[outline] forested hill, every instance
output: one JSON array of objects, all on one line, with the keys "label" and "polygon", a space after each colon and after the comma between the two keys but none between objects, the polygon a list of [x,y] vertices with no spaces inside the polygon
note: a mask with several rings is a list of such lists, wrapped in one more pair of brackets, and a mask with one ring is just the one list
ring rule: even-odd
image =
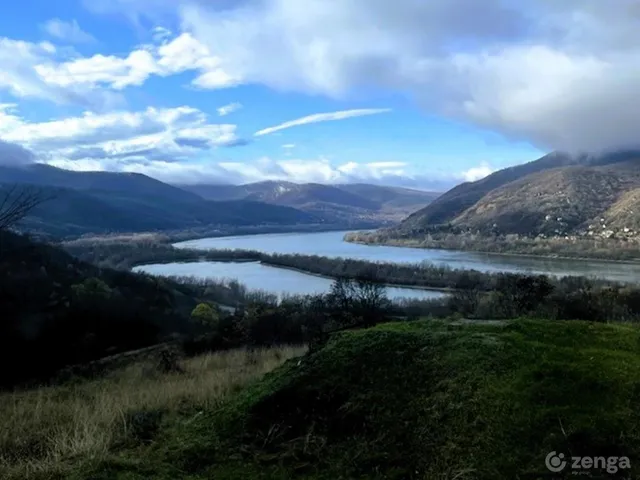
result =
[{"label": "forested hill", "polygon": [[22,224],[22,229],[57,236],[72,236],[86,233],[129,232],[188,229],[208,226],[287,225],[322,223],[323,219],[315,215],[288,206],[267,204],[263,202],[244,200],[215,201],[206,200],[198,195],[140,174],[105,172],[75,172],[37,164],[20,167],[0,167],[0,199],[4,197],[11,186],[18,185],[36,188],[49,199],[32,211]]},{"label": "forested hill", "polygon": [[195,298],[180,292],[170,282],[131,273],[96,267],[75,258],[55,247],[31,241],[26,237],[0,230],[0,303],[2,307],[2,320],[0,324],[0,363],[11,368],[2,369],[0,385],[27,378],[44,377],[63,366],[95,359],[105,355],[156,343],[171,333],[186,332],[188,316],[195,304]]}]

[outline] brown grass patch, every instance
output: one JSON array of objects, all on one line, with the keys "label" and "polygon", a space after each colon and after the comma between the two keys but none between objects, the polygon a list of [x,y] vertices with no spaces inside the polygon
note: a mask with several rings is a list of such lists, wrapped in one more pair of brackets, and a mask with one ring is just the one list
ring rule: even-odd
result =
[{"label": "brown grass patch", "polygon": [[184,373],[161,374],[152,361],[136,363],[100,379],[77,384],[0,394],[0,478],[47,478],[62,476],[75,459],[88,459],[104,457],[115,445],[143,436],[158,426],[164,412],[173,412],[183,409],[214,409],[231,394],[289,359],[304,353],[305,347],[280,347],[251,351],[242,349],[208,354],[180,361]]}]

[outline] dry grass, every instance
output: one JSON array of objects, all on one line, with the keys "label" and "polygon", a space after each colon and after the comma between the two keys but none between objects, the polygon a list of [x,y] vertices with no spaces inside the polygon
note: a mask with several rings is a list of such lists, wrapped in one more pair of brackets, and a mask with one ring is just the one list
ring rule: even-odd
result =
[{"label": "dry grass", "polygon": [[195,408],[215,408],[230,394],[291,358],[304,353],[304,347],[282,347],[255,351],[239,350],[209,354],[181,361],[184,373],[162,374],[151,361],[135,364],[101,379],[79,384],[0,394],[0,478],[48,478],[62,475],[75,460],[102,457],[117,444],[131,440],[141,418],[144,425],[162,417],[153,413]]}]

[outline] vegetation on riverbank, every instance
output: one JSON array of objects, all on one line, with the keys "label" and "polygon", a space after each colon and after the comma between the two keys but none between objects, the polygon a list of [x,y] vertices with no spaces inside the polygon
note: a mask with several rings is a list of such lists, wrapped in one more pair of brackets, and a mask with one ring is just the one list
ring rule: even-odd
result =
[{"label": "vegetation on riverbank", "polygon": [[[570,456],[618,457],[615,474],[629,478],[638,473],[640,442],[640,416],[634,406],[640,389],[640,360],[637,354],[640,333],[636,327],[575,322],[521,321],[499,324],[424,321],[380,325],[371,329],[335,333],[326,345],[286,364],[221,404],[212,400],[167,410],[139,409],[140,427],[111,449],[92,458],[84,453],[74,458],[70,479],[177,479],[236,478],[276,479],[295,478],[318,479],[352,478],[389,479],[434,478],[492,480],[547,476],[544,458],[552,450]],[[592,468],[581,472],[599,479],[608,474],[605,470]],[[168,384],[185,382],[179,373],[160,378]]]},{"label": "vegetation on riverbank", "polygon": [[[107,268],[82,261],[53,246],[37,243],[9,232],[0,232],[0,303],[3,307],[0,329],[0,364],[12,366],[0,370],[0,388],[50,381],[60,369],[73,365],[84,364],[104,357],[169,341],[181,342],[194,353],[213,349],[306,343],[350,312],[339,311],[335,296],[288,297],[282,300],[263,292],[250,292],[237,282],[205,281],[187,278],[175,279],[160,278]],[[394,306],[394,315],[406,316],[410,306],[414,315],[421,311],[421,303],[406,303]],[[205,322],[193,312],[204,309],[214,310],[216,316]],[[370,292],[377,294],[382,290],[379,284],[371,283]],[[346,308],[355,308],[364,302],[354,297],[355,302]],[[45,361],[34,362],[35,357]]]},{"label": "vegetation on riverbank", "polygon": [[549,237],[543,238],[523,236],[514,234],[504,235],[485,235],[468,233],[461,230],[436,229],[429,232],[425,231],[404,233],[391,229],[381,229],[371,232],[350,232],[345,235],[345,241],[370,245],[387,245],[391,246],[468,251],[491,253],[573,258],[594,259],[613,261],[640,261],[640,238],[624,238],[560,237]]},{"label": "vegetation on riverbank", "polygon": [[[281,267],[291,268],[336,278],[364,279],[370,282],[447,289],[455,292],[450,297],[431,301],[397,303],[395,315],[408,317],[429,316],[439,318],[456,315],[472,318],[493,318],[506,319],[524,316],[554,319],[573,319],[599,321],[640,321],[640,288],[615,282],[577,277],[553,277],[506,273],[490,273],[454,269],[426,264],[414,265],[369,262],[360,260],[297,255],[272,255],[255,252],[228,250],[211,250],[207,251],[175,249],[168,245],[136,244],[122,243],[73,245],[70,250],[84,259],[104,265],[118,264],[125,265],[129,262],[196,261],[200,260],[223,261],[250,259]],[[275,316],[286,322],[291,310],[313,311],[312,304],[301,298],[287,300],[281,309],[275,296],[262,294],[259,300],[268,310],[280,312]],[[228,289],[215,287],[216,281],[191,279],[180,280],[186,284],[201,284],[201,289],[213,292],[228,305],[234,305],[234,295],[240,304],[247,304],[249,297],[236,287]]]},{"label": "vegetation on riverbank", "polygon": [[[364,230],[377,228],[383,225],[380,221],[370,221],[358,220],[347,223],[322,223],[287,225],[264,225],[242,226],[238,227],[232,226],[218,226],[166,231],[157,234],[158,238],[161,238],[168,243],[173,243],[204,238],[265,234],[304,233],[313,233],[359,229]],[[111,237],[117,237],[122,235],[115,235],[113,236],[104,236],[98,238],[108,239]],[[129,234],[133,237],[140,234]]]},{"label": "vegetation on riverbank", "polygon": [[[85,261],[104,267],[129,270],[134,266],[155,263],[210,261],[234,262],[239,261],[256,261],[270,266],[288,268],[332,278],[362,278],[390,285],[410,286],[444,290],[467,290],[490,291],[495,290],[507,273],[494,273],[460,269],[427,263],[407,264],[384,262],[377,262],[348,258],[333,258],[310,255],[290,254],[270,254],[257,251],[241,250],[204,250],[175,248],[168,244],[159,242],[152,237],[144,237],[133,240],[80,240],[63,244],[64,248],[73,255]],[[616,283],[603,280],[593,279],[589,281],[591,285],[610,285]],[[549,281],[560,284],[569,280],[550,278]]]}]

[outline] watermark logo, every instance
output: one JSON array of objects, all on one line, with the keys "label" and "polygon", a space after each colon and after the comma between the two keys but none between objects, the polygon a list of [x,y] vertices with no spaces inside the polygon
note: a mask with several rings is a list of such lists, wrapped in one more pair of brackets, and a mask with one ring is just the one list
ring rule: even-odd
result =
[{"label": "watermark logo", "polygon": [[574,475],[587,470],[597,469],[604,470],[610,474],[614,474],[623,469],[628,469],[631,467],[629,458],[625,456],[618,457],[614,456],[609,457],[599,456],[601,457],[577,456],[568,457],[563,453],[552,451],[545,458],[545,464],[547,469],[554,473],[558,473],[568,468]]},{"label": "watermark logo", "polygon": [[552,451],[546,456],[545,460],[545,464],[548,470],[555,473],[561,472],[565,468],[567,464],[564,453],[559,453]]}]

